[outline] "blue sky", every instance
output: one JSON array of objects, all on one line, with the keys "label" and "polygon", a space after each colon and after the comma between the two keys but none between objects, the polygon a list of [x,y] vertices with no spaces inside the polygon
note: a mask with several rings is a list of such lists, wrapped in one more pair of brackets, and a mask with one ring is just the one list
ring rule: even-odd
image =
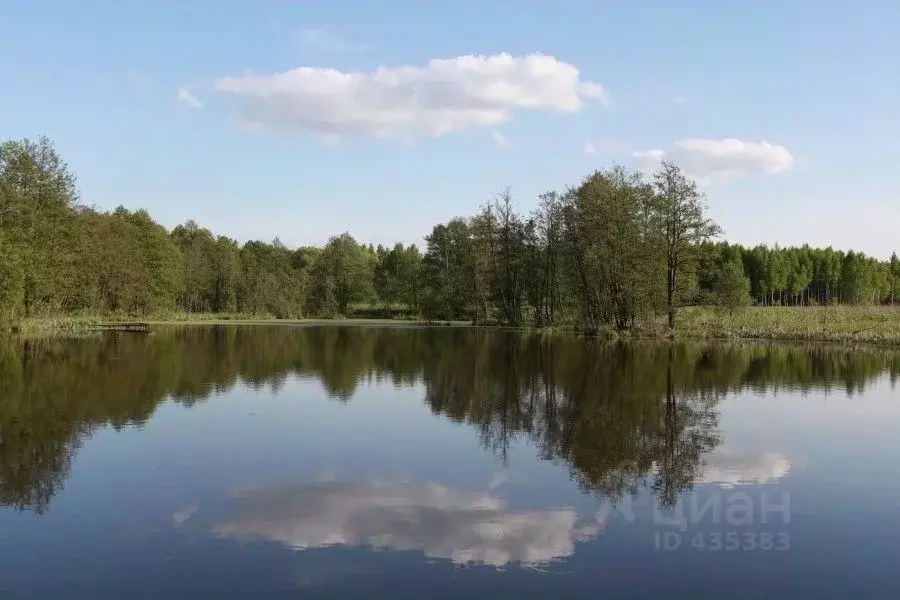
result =
[{"label": "blue sky", "polygon": [[523,211],[533,207],[540,192],[561,187],[616,162],[643,169],[664,152],[703,182],[712,215],[724,228],[728,239],[744,243],[829,244],[884,256],[900,246],[900,186],[895,169],[900,150],[899,2],[867,0],[851,3],[826,0],[758,1],[456,1],[146,0],[4,0],[0,28],[0,138],[50,136],[78,176],[84,202],[102,207],[144,207],[168,227],[192,218],[216,231],[244,240],[281,238],[287,244],[320,243],[345,229],[366,243],[419,242],[435,223],[470,213],[508,184]]}]

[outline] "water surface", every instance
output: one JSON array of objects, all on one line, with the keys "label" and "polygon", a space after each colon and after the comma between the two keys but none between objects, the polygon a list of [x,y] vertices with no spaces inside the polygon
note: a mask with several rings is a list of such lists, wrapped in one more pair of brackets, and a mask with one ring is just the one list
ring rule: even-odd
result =
[{"label": "water surface", "polygon": [[114,334],[67,340],[0,342],[0,598],[430,598],[473,597],[522,598],[894,598],[900,570],[900,394],[900,354],[890,350],[766,344],[612,344],[473,329],[255,326],[170,328],[148,335]]}]

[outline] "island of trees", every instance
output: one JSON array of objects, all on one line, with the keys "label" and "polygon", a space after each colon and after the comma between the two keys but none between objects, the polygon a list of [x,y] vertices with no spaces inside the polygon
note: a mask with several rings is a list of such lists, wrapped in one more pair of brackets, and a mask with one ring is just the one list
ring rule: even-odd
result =
[{"label": "island of trees", "polygon": [[704,196],[678,166],[664,161],[651,176],[617,166],[590,174],[574,186],[541,195],[537,207],[527,215],[517,210],[509,190],[500,192],[476,214],[435,225],[423,249],[399,243],[392,247],[365,245],[346,232],[331,238],[324,247],[287,248],[281,241],[240,243],[189,221],[169,231],[143,210],[100,211],[81,201],[73,175],[48,138],[4,141],[0,147],[0,320],[7,328],[23,319],[46,316],[113,315],[222,314],[282,318],[331,318],[358,314],[363,306],[390,314],[426,319],[537,327],[564,326],[591,332],[640,328],[653,321],[674,329],[679,308],[690,305],[719,305],[730,311],[745,305],[893,305],[900,288],[900,265],[895,254],[885,261],[858,252],[808,247],[744,247],[719,240],[722,230],[707,216]]}]

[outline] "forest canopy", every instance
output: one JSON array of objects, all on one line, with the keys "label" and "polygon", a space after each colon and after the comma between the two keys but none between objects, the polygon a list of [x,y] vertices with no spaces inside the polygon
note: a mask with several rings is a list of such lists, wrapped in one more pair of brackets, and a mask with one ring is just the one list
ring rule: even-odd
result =
[{"label": "forest canopy", "polygon": [[421,318],[535,326],[568,325],[594,332],[602,328],[625,329],[647,319],[665,316],[672,328],[679,306],[714,303],[732,310],[742,305],[892,304],[900,287],[900,265],[895,254],[885,262],[858,252],[828,248],[760,246],[749,248],[719,240],[722,230],[707,216],[705,196],[677,165],[664,161],[651,176],[619,166],[591,173],[575,185],[541,195],[536,208],[527,214],[519,211],[508,188],[474,214],[435,225],[421,250],[414,245],[377,246],[361,244],[346,232],[331,238],[324,247],[288,248],[278,240],[239,242],[189,221],[169,231],[143,210],[98,211],[80,198],[75,177],[48,138],[4,141],[0,146],[0,323],[13,323],[26,317],[80,315],[162,315],[176,312],[237,314],[283,318],[332,317],[355,314],[363,306]]}]

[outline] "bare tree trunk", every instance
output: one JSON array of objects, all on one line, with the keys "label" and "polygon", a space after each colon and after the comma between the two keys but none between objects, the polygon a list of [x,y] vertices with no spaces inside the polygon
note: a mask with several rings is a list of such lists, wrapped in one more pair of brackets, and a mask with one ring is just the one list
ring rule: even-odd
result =
[{"label": "bare tree trunk", "polygon": [[674,331],[676,318],[674,300],[676,281],[675,265],[670,261],[668,268],[667,285],[667,297],[668,327]]}]

